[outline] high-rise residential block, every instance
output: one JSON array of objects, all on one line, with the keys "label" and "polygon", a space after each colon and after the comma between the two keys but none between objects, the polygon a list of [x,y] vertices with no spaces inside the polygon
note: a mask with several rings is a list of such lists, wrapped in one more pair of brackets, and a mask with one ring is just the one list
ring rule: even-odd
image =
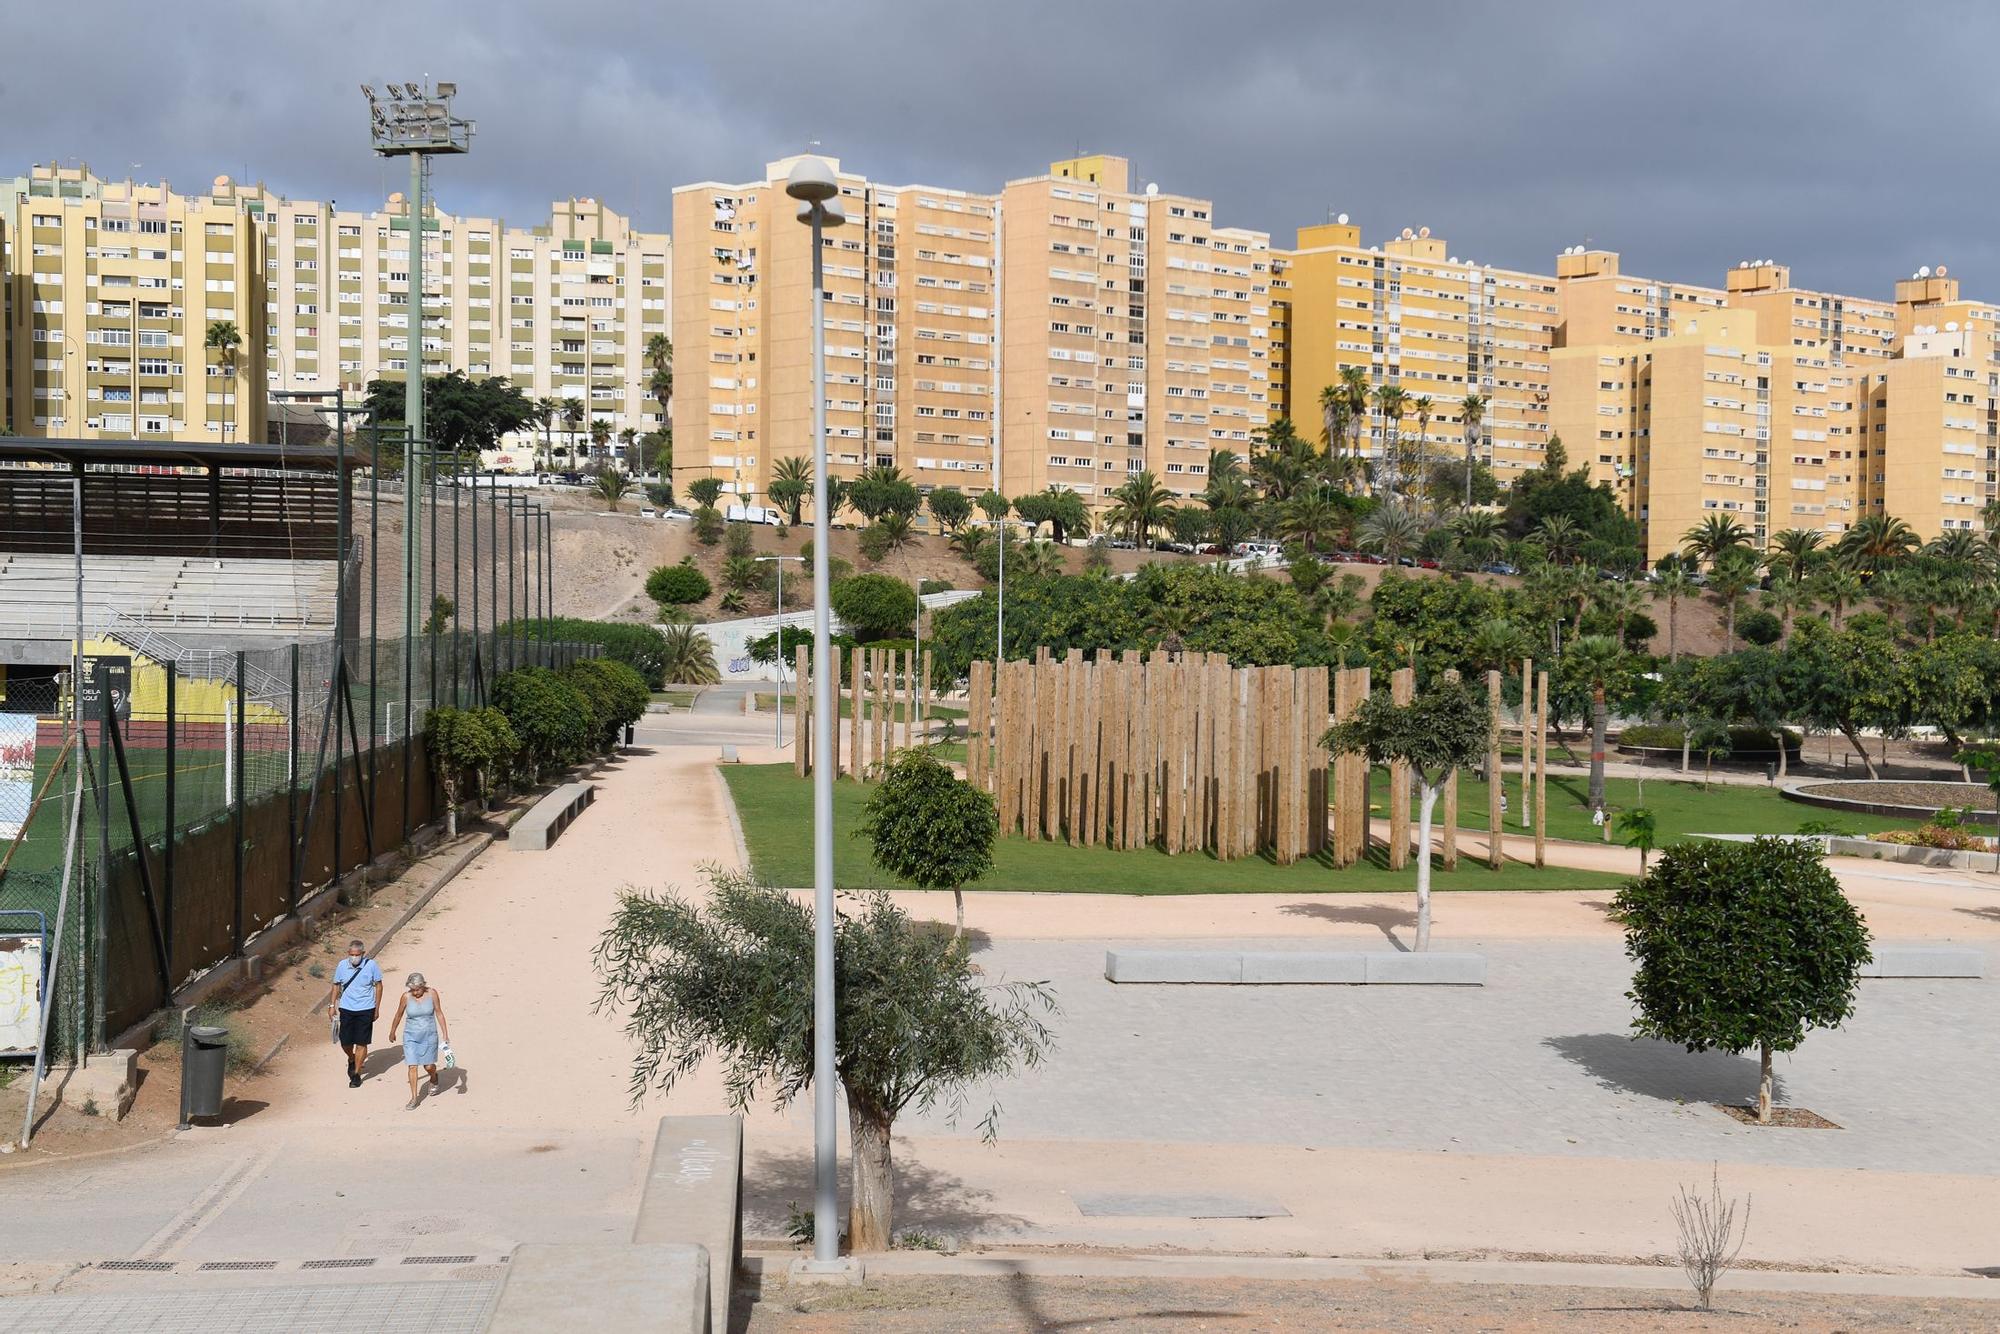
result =
[{"label": "high-rise residential block", "polygon": [[259,221],[242,202],[220,189],[208,195],[182,195],[163,185],[100,181],[83,168],[36,167],[26,176],[0,182],[0,218],[5,218],[0,278],[7,288],[8,422],[19,433],[86,439],[146,436],[202,441],[261,440],[266,427],[262,384],[264,236]]},{"label": "high-rise residential block", "polygon": [[[1208,201],[1131,188],[1128,164],[1116,157],[1076,158],[989,195],[924,185],[886,186],[836,166],[847,223],[824,236],[828,447],[834,475],[850,479],[867,466],[894,466],[926,492],[940,485],[1017,495],[1058,485],[1102,508],[1130,475],[1149,468],[1166,488],[1190,495],[1205,487],[1208,450],[1225,447],[1246,455],[1269,415],[1269,254],[1263,234],[1214,226]],[[762,180],[738,184],[703,182],[676,190],[676,469],[680,485],[711,474],[735,497],[763,498],[780,460],[812,455],[809,238],[782,186],[793,159],[770,163]]]}]

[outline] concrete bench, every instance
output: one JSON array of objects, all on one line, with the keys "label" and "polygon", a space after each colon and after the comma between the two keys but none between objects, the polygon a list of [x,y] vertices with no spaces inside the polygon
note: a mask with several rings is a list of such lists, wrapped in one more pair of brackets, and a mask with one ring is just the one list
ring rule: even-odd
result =
[{"label": "concrete bench", "polygon": [[672,1332],[676,1334],[710,1334],[709,1259],[701,1246],[604,1243],[555,1244],[545,1243],[516,1246],[485,1329],[491,1334],[539,1334],[562,1329]]},{"label": "concrete bench", "polygon": [[506,842],[511,850],[546,851],[577,814],[594,801],[595,785],[583,782],[573,782],[562,785],[539,800],[509,831]]},{"label": "concrete bench", "polygon": [[1873,961],[1861,969],[1861,976],[1872,978],[1958,978],[1975,979],[1984,977],[1984,952],[1976,948],[1948,946],[1878,945],[1873,947]]},{"label": "concrete bench", "polygon": [[1326,985],[1483,985],[1487,966],[1483,955],[1455,952],[1167,950],[1107,950],[1105,968],[1106,980],[1120,984]]},{"label": "concrete bench", "polygon": [[709,1267],[706,1283],[717,1330],[728,1328],[729,1300],[741,1254],[742,1121],[738,1116],[666,1116],[660,1122],[632,1236],[635,1245],[699,1246],[707,1254]]}]

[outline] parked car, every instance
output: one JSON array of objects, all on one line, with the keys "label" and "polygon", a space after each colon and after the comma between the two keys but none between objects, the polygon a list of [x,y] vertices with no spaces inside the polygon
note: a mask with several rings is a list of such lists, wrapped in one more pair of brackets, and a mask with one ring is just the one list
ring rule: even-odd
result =
[{"label": "parked car", "polygon": [[660,517],[671,520],[692,521],[694,515],[683,507],[673,506],[662,511]]},{"label": "parked car", "polygon": [[1203,543],[1198,548],[1198,554],[1207,555],[1223,555],[1228,554],[1221,545],[1214,543]]},{"label": "parked car", "polygon": [[1481,567],[1481,572],[1490,574],[1511,576],[1518,574],[1517,568],[1505,562],[1495,561]]},{"label": "parked car", "polygon": [[1108,548],[1116,550],[1137,550],[1137,542],[1127,538],[1116,538],[1108,541]]},{"label": "parked car", "polygon": [[1440,562],[1434,558],[1426,557],[1421,557],[1416,562],[1417,567],[1432,570],[1437,570],[1441,568]]}]

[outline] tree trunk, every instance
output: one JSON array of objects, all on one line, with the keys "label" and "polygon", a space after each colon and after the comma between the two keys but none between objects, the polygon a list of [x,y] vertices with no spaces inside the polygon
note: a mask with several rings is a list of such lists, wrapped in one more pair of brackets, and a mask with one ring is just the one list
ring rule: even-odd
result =
[{"label": "tree trunk", "polygon": [[1678,658],[1677,645],[1677,597],[1669,597],[1669,654],[1670,662],[1676,662]]},{"label": "tree trunk", "polygon": [[1589,802],[1593,809],[1602,810],[1605,804],[1606,786],[1605,778],[1608,712],[1604,688],[1600,685],[1593,687],[1591,725],[1591,758],[1589,784]]},{"label": "tree trunk", "polygon": [[1760,1124],[1770,1124],[1772,1119],[1773,1064],[1771,1046],[1767,1042],[1760,1044],[1760,1077],[1757,1108],[1757,1117]]},{"label": "tree trunk", "polygon": [[893,1215],[893,1184],[891,1158],[892,1116],[850,1090],[848,1094],[852,1145],[852,1176],[848,1244],[850,1253],[885,1251],[891,1246]]},{"label": "tree trunk", "polygon": [[1680,770],[1683,775],[1688,774],[1690,767],[1691,739],[1691,726],[1688,720],[1683,719],[1683,739]]},{"label": "tree trunk", "polygon": [[1781,785],[1788,779],[1788,750],[1787,739],[1783,724],[1781,721],[1775,729],[1777,741],[1778,756],[1777,767],[1778,780]]},{"label": "tree trunk", "polygon": [[955,907],[955,926],[953,938],[954,944],[962,937],[964,929],[964,905],[962,887],[954,887],[953,891]]},{"label": "tree trunk", "polygon": [[1434,809],[1439,789],[1426,775],[1420,775],[1421,784],[1417,873],[1417,896],[1418,904],[1415,949],[1420,952],[1428,950],[1431,922],[1431,904],[1430,900],[1431,870],[1430,844]]},{"label": "tree trunk", "polygon": [[1838,729],[1863,761],[1870,779],[1880,779],[1880,774],[1877,765],[1866,749],[1864,744],[1850,724],[1838,724]]},{"label": "tree trunk", "polygon": [[458,836],[459,786],[456,780],[449,776],[448,765],[441,780],[445,792],[447,835],[448,839],[454,839]]}]

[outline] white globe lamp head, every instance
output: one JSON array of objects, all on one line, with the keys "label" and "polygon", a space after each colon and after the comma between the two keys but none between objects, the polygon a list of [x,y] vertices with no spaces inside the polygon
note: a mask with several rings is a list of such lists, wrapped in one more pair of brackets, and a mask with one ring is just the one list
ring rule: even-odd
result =
[{"label": "white globe lamp head", "polygon": [[789,173],[785,188],[788,195],[796,199],[810,203],[825,201],[838,195],[838,183],[831,167],[825,160],[812,156],[799,158]]}]

